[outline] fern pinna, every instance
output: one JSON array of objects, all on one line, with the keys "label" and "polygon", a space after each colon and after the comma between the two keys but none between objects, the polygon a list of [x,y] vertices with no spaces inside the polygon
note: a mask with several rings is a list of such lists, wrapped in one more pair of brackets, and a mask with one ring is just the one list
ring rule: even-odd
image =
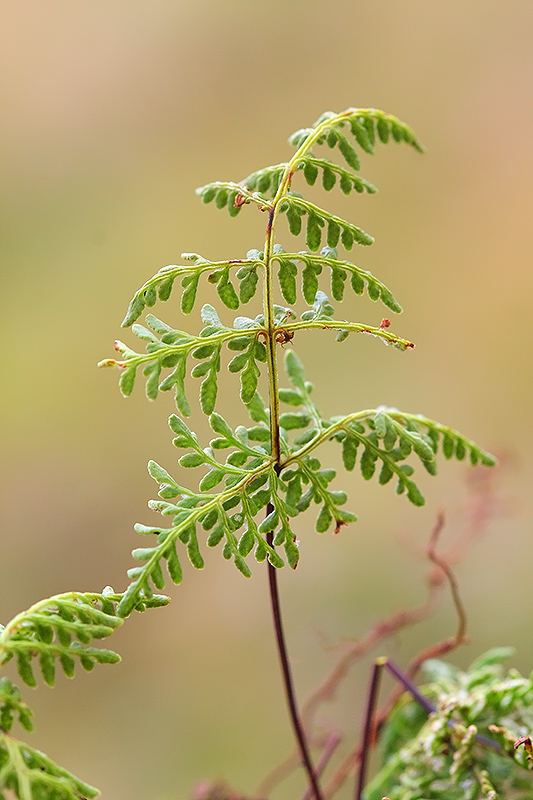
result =
[{"label": "fern pinna", "polygon": [[[57,664],[68,678],[73,678],[78,663],[85,671],[91,671],[96,664],[114,664],[120,662],[120,656],[112,650],[92,646],[91,642],[107,638],[124,620],[117,615],[117,606],[122,597],[108,587],[101,593],[68,592],[39,601],[26,611],[20,613],[4,626],[0,624],[0,667],[15,659],[19,675],[26,684],[34,688],[37,683],[32,664],[37,663],[43,679],[49,686],[54,686]],[[5,676],[0,681],[0,800],[14,796],[22,800],[74,800],[97,797],[98,790],[77,778],[43,753],[13,736],[11,730],[15,720],[28,732],[33,731],[32,712],[23,700],[19,688]],[[140,611],[168,603],[168,597],[152,596],[149,600],[138,603],[135,608]]]},{"label": "fern pinna", "polygon": [[[325,418],[312,400],[312,387],[292,346],[284,354],[290,387],[278,387],[277,347],[296,340],[297,333],[316,328],[335,331],[338,342],[355,333],[365,333],[403,351],[414,345],[390,331],[390,320],[384,319],[379,327],[339,319],[327,294],[319,288],[319,275],[328,271],[331,299],[342,302],[347,280],[355,293],[381,302],[395,314],[403,310],[388,288],[370,273],[338,253],[338,245],[350,252],[354,244],[371,245],[374,239],[361,228],[305,199],[293,186],[301,176],[312,186],[321,174],[323,187],[329,192],[337,182],[342,192],[375,193],[376,187],[356,174],[360,167],[358,151],[372,154],[377,142],[404,142],[419,152],[424,151],[411,129],[397,118],[378,110],[351,108],[340,114],[324,113],[313,126],[297,131],[288,141],[297,150],[288,161],[255,171],[239,183],[216,181],[196,190],[201,199],[236,216],[248,205],[265,212],[267,220],[264,248],[250,250],[245,257],[214,262],[194,253],[183,254],[184,264],[162,268],[137,291],[122,324],[145,342],[145,353],[138,352],[119,341],[114,344],[121,358],[104,360],[100,365],[119,367],[121,393],[130,395],[139,367],[146,378],[146,395],[154,400],[160,391],[174,390],[180,414],[169,417],[175,446],[186,451],[178,460],[182,468],[204,468],[198,489],[185,487],[154,461],[149,464],[150,475],[160,484],[158,500],[150,502],[150,507],[171,518],[171,527],[136,525],[137,532],[153,539],[149,545],[132,551],[135,559],[143,563],[129,571],[131,582],[117,611],[125,617],[139,600],[165,585],[162,562],[175,584],[183,578],[178,550],[183,544],[194,567],[204,566],[197,531],[206,531],[208,547],[223,543],[223,553],[247,577],[251,572],[247,557],[253,549],[255,558],[279,568],[285,563],[277,548],[283,546],[287,564],[296,568],[300,552],[290,522],[314,502],[319,506],[316,531],[337,530],[357,517],[344,509],[346,493],[330,488],[336,471],[322,467],[316,453],[323,441],[338,441],[346,470],[353,470],[358,457],[363,479],[370,480],[379,464],[378,480],[383,485],[395,478],[397,490],[417,506],[425,503],[407,460],[412,453],[430,474],[435,475],[439,442],[445,457],[492,465],[495,459],[457,431],[424,417],[385,407]],[[255,316],[236,316],[231,327],[224,324],[213,305],[203,305],[201,316],[204,327],[197,335],[175,329],[149,313],[144,327],[136,322],[146,307],[169,299],[176,280],[181,281],[181,310],[188,315],[193,309],[200,279],[204,273],[226,307],[234,312],[253,299],[261,283],[264,309]],[[240,373],[240,395],[253,423],[232,429],[215,409],[223,345],[230,351],[229,372]],[[204,447],[182,419],[191,413],[184,386],[190,357],[196,361],[190,375],[202,379],[199,402],[216,436]],[[305,222],[307,250],[293,253],[276,241],[279,220],[285,214],[291,235],[299,235]],[[269,395],[267,404],[256,390],[262,369],[266,369]],[[307,307],[298,319],[291,306],[296,302],[298,281]],[[323,146],[339,150],[343,165],[322,156]],[[287,306],[274,304],[275,277]],[[258,513],[267,508],[266,516],[258,522]],[[230,451],[221,458],[218,451]]]}]

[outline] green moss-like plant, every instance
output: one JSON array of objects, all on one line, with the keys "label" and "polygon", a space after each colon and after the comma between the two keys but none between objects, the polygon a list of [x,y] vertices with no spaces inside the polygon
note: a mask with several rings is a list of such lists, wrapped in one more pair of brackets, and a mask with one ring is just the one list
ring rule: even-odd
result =
[{"label": "green moss-like plant", "polygon": [[501,662],[513,655],[513,648],[495,648],[474,661],[465,672],[439,660],[427,660],[422,668],[430,682],[421,690],[437,709],[429,719],[420,706],[406,694],[390,716],[381,740],[382,755],[384,766],[368,787],[365,794],[366,800],[380,800],[385,793],[392,800],[527,800],[533,800],[533,774],[531,770],[531,742],[529,738],[533,729],[533,675],[525,678],[513,668],[505,673]]}]

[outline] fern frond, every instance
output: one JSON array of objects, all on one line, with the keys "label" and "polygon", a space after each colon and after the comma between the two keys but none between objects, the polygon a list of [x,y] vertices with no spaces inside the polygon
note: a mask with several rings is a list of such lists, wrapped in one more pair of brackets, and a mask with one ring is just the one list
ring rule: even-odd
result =
[{"label": "fern frond", "polygon": [[[198,360],[190,374],[201,379],[200,404],[217,436],[205,448],[176,414],[170,419],[175,445],[187,451],[179,458],[180,468],[204,468],[197,491],[183,486],[152,460],[148,469],[159,485],[159,498],[148,505],[173,520],[170,528],[136,525],[137,533],[156,538],[151,546],[134,549],[134,559],[143,563],[129,571],[131,582],[119,605],[118,614],[125,617],[135,606],[152,603],[153,591],[166,585],[162,564],[175,584],[183,579],[178,550],[182,543],[194,567],[203,567],[199,534],[205,530],[208,547],[223,543],[222,554],[249,577],[248,554],[281,568],[283,561],[275,548],[283,545],[289,566],[296,567],[299,554],[290,519],[318,504],[316,527],[319,532],[351,522],[356,516],[344,509],[347,495],[332,488],[335,471],[322,466],[314,451],[329,439],[341,443],[345,468],[353,471],[358,457],[363,479],[371,480],[379,464],[379,483],[397,480],[397,490],[418,506],[425,502],[412,477],[415,468],[406,460],[414,455],[430,474],[435,474],[438,445],[446,457],[464,458],[469,451],[471,463],[493,464],[495,459],[456,431],[425,418],[382,407],[325,419],[311,400],[311,387],[295,354],[287,351],[286,364],[292,388],[278,390],[276,347],[292,341],[298,330],[333,329],[341,342],[353,331],[370,335],[401,350],[413,348],[413,343],[389,331],[390,321],[384,318],[378,327],[337,318],[327,295],[319,289],[319,275],[327,267],[333,299],[342,301],[348,276],[354,293],[380,301],[397,314],[403,310],[388,288],[370,273],[337,255],[339,241],[349,251],[354,244],[371,245],[373,238],[356,225],[308,201],[290,187],[298,172],[312,186],[322,172],[322,186],[329,191],[338,183],[342,191],[373,194],[377,188],[357,174],[360,152],[371,154],[377,141],[405,142],[421,153],[423,149],[411,129],[397,118],[375,109],[351,108],[340,114],[325,113],[310,127],[296,132],[289,141],[297,149],[290,160],[254,171],[239,183],[216,181],[196,190],[205,203],[213,202],[235,216],[243,206],[252,204],[267,214],[264,251],[250,250],[246,259],[212,262],[194,254],[194,266],[169,267],[152,277],[134,297],[124,324],[132,324],[145,307],[169,296],[176,278],[183,279],[182,310],[188,313],[193,307],[200,275],[206,273],[225,307],[235,310],[255,295],[260,272],[263,280],[263,313],[254,317],[237,316],[231,328],[222,324],[213,305],[202,306],[203,330],[197,336],[172,328],[149,313],[145,325],[133,324],[133,332],[147,344],[143,355],[118,342],[116,346],[123,359],[101,362],[121,368],[120,384],[123,395],[131,393],[137,368],[142,367],[147,380],[146,393],[150,399],[175,386],[177,406],[183,416],[191,414],[184,387],[189,355]],[[232,353],[228,372],[241,375],[241,397],[255,425],[233,429],[214,411],[223,345]],[[275,243],[279,213],[286,213],[291,235],[301,234],[305,216],[308,251],[291,254]],[[302,294],[309,307],[297,319],[293,308],[300,263]],[[288,308],[273,303],[273,262],[278,262],[278,281]],[[258,380],[264,363],[269,383],[269,409],[258,393]],[[345,165],[314,154],[314,148],[325,144],[339,152]],[[268,506],[268,514],[259,522],[256,516]],[[323,232],[327,232],[327,245],[320,250]],[[280,414],[279,402],[292,407]],[[228,450],[224,462],[218,454]]]},{"label": "fern frond", "polygon": [[11,682],[7,677],[0,678],[0,730],[5,733],[9,733],[16,716],[21,726],[30,733],[33,729],[32,717],[33,713],[22,699],[21,693],[18,687]]},{"label": "fern frond", "polygon": [[[298,130],[289,137],[289,143],[299,148],[306,144],[309,148],[313,143],[322,144],[326,143],[331,147],[338,146],[346,160],[351,159],[356,165],[358,157],[349,152],[344,143],[345,137],[342,130],[347,123],[356,142],[365,152],[371,154],[377,137],[384,144],[392,140],[409,144],[420,153],[424,153],[424,148],[417,139],[411,128],[395,116],[373,108],[364,109],[350,108],[340,114],[333,112],[324,112],[317,120],[312,127]],[[341,146],[346,151],[347,155],[341,150]],[[353,167],[358,170],[358,165]]]},{"label": "fern frond", "polygon": [[304,177],[308,185],[315,185],[320,170],[322,170],[322,186],[326,191],[330,191],[335,186],[337,177],[339,177],[339,185],[344,194],[349,195],[354,188],[357,193],[364,193],[365,191],[370,194],[376,193],[377,189],[373,184],[361,177],[327,159],[316,158],[312,156],[307,156],[298,161],[297,170],[303,170]]},{"label": "fern frond", "polygon": [[40,601],[15,617],[0,631],[0,666],[16,656],[18,672],[23,681],[33,687],[36,683],[31,661],[38,656],[40,669],[44,681],[51,686],[55,683],[55,667],[57,661],[68,677],[73,677],[77,660],[85,670],[92,670],[96,663],[118,663],[121,657],[113,651],[89,646],[90,642],[108,637],[123,621],[116,615],[114,603],[106,595],[70,592]]},{"label": "fern frond", "polygon": [[320,247],[322,236],[322,230],[327,222],[327,242],[330,247],[336,247],[340,238],[344,248],[351,251],[354,242],[361,245],[371,245],[374,241],[373,237],[357,226],[335,215],[300,197],[295,193],[291,192],[286,194],[279,210],[287,214],[290,232],[294,235],[298,235],[301,231],[303,216],[307,215],[306,240],[308,246],[311,251],[316,252]]},{"label": "fern frond", "polygon": [[278,275],[279,283],[283,295],[287,302],[294,303],[296,299],[296,282],[295,278],[297,271],[295,264],[301,261],[305,266],[302,272],[302,293],[305,299],[310,305],[314,302],[318,288],[318,277],[324,266],[329,268],[331,272],[331,291],[333,298],[339,302],[343,300],[345,284],[348,274],[351,276],[350,284],[355,294],[362,295],[366,287],[368,295],[373,301],[379,300],[391,310],[396,313],[401,313],[402,309],[388,288],[368,271],[362,269],[348,261],[338,259],[337,250],[328,246],[323,248],[319,255],[302,251],[298,253],[286,253],[280,246],[276,246],[272,259],[280,264]]},{"label": "fern frond", "polygon": [[[241,377],[243,399],[254,395],[259,370],[256,363],[265,360],[264,347],[255,337],[262,329],[260,322],[265,318],[261,316],[253,320],[243,317],[236,317],[233,328],[228,328],[222,324],[215,309],[208,303],[202,307],[202,318],[205,326],[197,337],[172,328],[151,314],[145,319],[150,330],[136,323],[132,329],[136,336],[146,342],[146,354],[137,353],[120,341],[115,342],[115,349],[124,357],[121,361],[107,359],[99,363],[100,367],[116,366],[121,372],[119,384],[123,396],[129,396],[133,390],[138,367],[143,365],[146,378],[146,396],[154,401],[160,392],[175,388],[177,407],[186,416],[190,415],[190,408],[185,394],[184,383],[187,366],[187,360],[190,355],[200,361],[191,371],[192,377],[204,377],[200,391],[200,401],[204,413],[211,414],[215,406],[217,394],[217,383],[222,345],[226,343],[230,349],[241,349],[246,350],[242,365],[237,369],[239,363],[234,358],[232,371],[240,371],[246,365]],[[161,380],[162,370],[172,369],[171,373]]]},{"label": "fern frond", "polygon": [[[96,663],[118,663],[121,656],[110,650],[90,646],[91,641],[105,638],[124,622],[117,614],[116,607],[123,597],[108,587],[101,593],[68,592],[42,600],[12,619],[5,627],[0,625],[0,666],[16,657],[20,678],[33,688],[36,684],[31,661],[38,657],[43,680],[51,687],[55,681],[55,667],[57,660],[65,674],[70,678],[74,676],[76,660],[87,670],[92,670]],[[14,738],[11,729],[16,717],[24,730],[33,731],[32,712],[22,700],[20,690],[5,676],[0,681],[0,799],[8,797],[2,793],[8,789],[9,795],[23,800],[82,800],[95,797],[99,794],[98,790],[75,777],[41,752]],[[168,604],[169,598],[160,595],[147,598],[139,598],[133,606],[139,611]]]},{"label": "fern frond", "polygon": [[20,800],[79,800],[98,797],[99,791],[61,767],[41,752],[5,733],[0,730],[0,798],[7,797],[2,793],[7,790]]},{"label": "fern frond", "polygon": [[[196,190],[206,203],[216,199],[217,208],[227,207],[232,215],[236,214],[244,204],[254,203],[263,211],[274,208],[282,200],[281,210],[286,211],[291,233],[298,236],[302,225],[301,217],[307,213],[307,244],[314,253],[320,247],[321,229],[328,222],[328,245],[335,248],[341,235],[342,244],[349,250],[355,242],[364,245],[372,244],[373,238],[360,228],[304,200],[299,194],[290,191],[290,183],[296,171],[303,170],[305,179],[311,185],[315,183],[319,168],[322,169],[324,189],[331,190],[338,175],[341,189],[346,195],[353,191],[374,193],[376,188],[350,171],[327,160],[313,157],[312,146],[326,143],[332,148],[336,146],[350,168],[359,171],[360,161],[356,151],[343,130],[347,124],[356,145],[366,152],[372,154],[377,131],[378,138],[385,144],[390,139],[410,144],[421,153],[423,149],[410,127],[396,117],[375,109],[358,109],[352,108],[341,114],[330,112],[323,114],[312,127],[298,131],[289,138],[289,143],[299,148],[291,160],[253,172],[239,184],[231,182],[213,182]],[[270,192],[273,199],[269,201],[261,192]],[[259,192],[250,191],[257,188]]]},{"label": "fern frond", "polygon": [[359,444],[363,446],[359,464],[364,480],[369,480],[375,475],[377,462],[382,462],[379,474],[379,484],[387,484],[395,475],[398,481],[397,494],[406,491],[408,499],[415,505],[424,505],[424,499],[416,485],[410,478],[414,471],[410,464],[400,464],[414,452],[429,474],[435,475],[437,470],[435,458],[439,434],[443,435],[443,441],[450,441],[454,443],[456,458],[462,459],[469,448],[471,462],[492,466],[496,460],[458,432],[427,419],[403,413],[393,409],[380,408],[362,411],[339,418],[331,418],[325,430],[310,429],[306,434],[307,442],[301,436],[297,443],[304,445],[287,459],[287,466],[298,462],[317,448],[322,442],[332,439],[342,443],[343,464],[349,472],[355,467]]},{"label": "fern frond", "polygon": [[200,277],[204,272],[209,272],[208,281],[217,284],[217,290],[222,301],[230,308],[238,308],[239,301],[229,277],[229,269],[237,269],[237,277],[240,281],[240,301],[246,303],[253,297],[257,283],[257,269],[264,266],[258,250],[250,250],[246,259],[237,259],[229,261],[210,261],[195,253],[182,253],[181,257],[185,260],[194,261],[193,265],[170,265],[162,268],[137,291],[129,305],[122,327],[129,327],[139,318],[146,306],[153,307],[158,299],[164,301],[169,300],[175,280],[181,277],[183,290],[181,300],[181,309],[183,313],[189,314],[194,306]]},{"label": "fern frond", "polygon": [[[234,559],[236,565],[247,577],[251,574],[243,558],[235,533],[247,522],[249,531],[254,528],[253,518],[270,500],[271,492],[258,492],[274,475],[269,452],[269,430],[264,424],[247,428],[240,426],[234,431],[219,414],[211,414],[209,423],[217,436],[210,443],[209,447],[202,449],[196,436],[178,416],[171,416],[169,423],[176,437],[173,441],[175,446],[189,451],[178,460],[183,468],[207,467],[207,471],[200,481],[198,493],[186,488],[177,483],[168,472],[153,461],[149,462],[149,473],[159,484],[160,501],[150,501],[149,506],[163,515],[173,517],[173,527],[165,529],[137,524],[135,530],[142,535],[157,535],[157,545],[152,547],[133,550],[134,559],[146,562],[142,567],[133,568],[128,574],[133,581],[120,602],[118,613],[126,617],[138,601],[152,595],[151,583],[160,590],[165,584],[160,562],[166,560],[168,573],[174,584],[182,581],[182,571],[176,546],[179,541],[186,546],[189,559],[195,568],[203,568],[203,561],[198,546],[196,528],[198,521],[206,532],[213,529],[207,541],[208,546],[216,546],[225,537],[224,557]],[[215,458],[215,451],[230,450],[224,463]],[[223,481],[226,488],[216,493],[210,492]],[[284,564],[277,556],[269,552],[279,567]],[[240,505],[241,511],[228,515],[228,511]],[[252,544],[261,545],[256,531]],[[181,498],[175,503],[167,502],[176,497]]]},{"label": "fern frond", "polygon": [[324,419],[311,399],[312,384],[305,380],[303,366],[293,351],[287,351],[285,359],[286,367],[293,389],[280,390],[280,400],[293,406],[300,406],[303,410],[297,414],[281,415],[280,420],[285,420],[285,429],[303,429],[295,439],[282,468],[292,467],[291,479],[312,484],[299,505],[308,507],[313,498],[317,502],[323,499],[325,508],[320,524],[329,526],[334,519],[338,522],[340,517],[333,512],[334,502],[326,500],[326,496],[312,479],[312,475],[305,461],[324,441],[335,440],[342,444],[342,455],[345,468],[351,472],[355,467],[359,446],[362,445],[359,465],[364,480],[371,480],[380,461],[379,484],[384,485],[396,476],[398,494],[405,493],[412,504],[421,506],[426,501],[411,477],[414,472],[413,466],[404,462],[413,452],[429,474],[435,475],[437,470],[436,456],[440,440],[445,458],[455,457],[461,461],[469,451],[471,463],[492,466],[496,463],[495,458],[455,430],[420,415],[406,414],[397,410],[384,407],[362,411],[342,417]]}]

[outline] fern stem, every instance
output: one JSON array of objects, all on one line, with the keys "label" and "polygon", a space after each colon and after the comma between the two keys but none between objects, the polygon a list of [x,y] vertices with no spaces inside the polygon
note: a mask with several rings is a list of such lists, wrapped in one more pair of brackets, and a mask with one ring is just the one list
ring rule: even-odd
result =
[{"label": "fern stem", "polygon": [[267,335],[266,347],[267,351],[267,361],[269,385],[270,422],[271,442],[271,452],[273,463],[279,464],[280,460],[279,408],[276,343],[276,327],[274,318],[273,287],[272,273],[273,263],[272,259],[273,251],[276,210],[276,205],[269,210],[269,217],[265,240],[264,304],[265,327]]},{"label": "fern stem", "polygon": [[[288,656],[283,627],[277,580],[277,569],[267,562],[271,606],[277,646],[289,712],[300,751],[302,762],[308,776],[311,790],[316,800],[324,800],[318,785],[317,776],[311,760],[308,743],[300,716],[295,695],[293,679]],[[269,545],[273,546],[274,532],[269,532],[266,537]],[[267,504],[267,516],[274,510],[273,504]]]},{"label": "fern stem", "polygon": [[328,120],[317,127],[315,133],[305,141],[286,165],[280,184],[272,203],[269,208],[269,214],[265,240],[264,259],[265,266],[264,285],[264,308],[265,326],[267,333],[267,362],[269,378],[271,448],[272,459],[275,464],[280,465],[279,405],[276,348],[276,327],[274,319],[273,297],[272,262],[274,246],[274,237],[277,218],[279,214],[281,203],[290,189],[291,181],[299,160],[310,149],[312,145],[322,134],[322,129],[332,122]]}]

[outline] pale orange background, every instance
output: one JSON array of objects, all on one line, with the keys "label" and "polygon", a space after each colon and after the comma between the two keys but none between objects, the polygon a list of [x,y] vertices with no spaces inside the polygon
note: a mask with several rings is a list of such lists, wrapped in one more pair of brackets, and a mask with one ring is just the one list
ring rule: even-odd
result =
[{"label": "pale orange background", "polygon": [[[212,259],[238,257],[262,243],[264,217],[248,208],[235,220],[197,201],[193,188],[213,179],[241,179],[252,170],[288,157],[287,135],[311,122],[324,110],[357,105],[382,107],[411,123],[428,149],[425,157],[393,144],[364,159],[362,174],[379,186],[380,195],[344,199],[334,192],[321,200],[375,235],[375,246],[353,250],[354,261],[383,279],[405,307],[393,330],[417,343],[417,350],[403,354],[360,336],[337,345],[329,334],[310,333],[295,342],[325,413],[334,414],[383,403],[426,414],[452,425],[504,457],[498,485],[498,515],[458,568],[473,643],[455,656],[461,665],[493,644],[514,644],[517,666],[527,673],[533,665],[531,556],[531,308],[533,5],[526,0],[119,0],[4,0],[0,11],[2,220],[1,317],[1,492],[0,620],[4,621],[42,596],[72,589],[125,588],[131,549],[142,544],[131,528],[136,521],[158,521],[145,505],[156,489],[144,466],[152,457],[179,476],[166,419],[174,407],[167,394],[149,407],[140,384],[128,402],[119,397],[115,374],[95,369],[118,335],[132,345],[135,337],[118,328],[130,297],[148,276],[192,249]],[[217,551],[207,553],[207,567],[199,574],[186,566],[182,587],[170,587],[171,607],[133,618],[108,644],[121,652],[124,662],[26,695],[36,711],[35,744],[117,800],[186,798],[198,779],[225,777],[250,794],[262,777],[292,746],[270,630],[263,565],[248,582]],[[310,514],[296,523],[303,556],[298,571],[280,575],[299,696],[304,697],[334,661],[338,639],[361,636],[370,624],[398,607],[422,602],[426,565],[406,540],[422,549],[439,508],[447,510],[449,541],[465,523],[468,466],[444,463],[439,478],[420,477],[428,503],[422,510],[358,475],[339,475],[336,488],[346,487],[360,520],[337,536],[315,534]],[[456,621],[448,599],[437,617],[381,648],[403,663],[418,649],[452,633]],[[369,664],[364,662],[323,717],[355,734]],[[382,308],[351,295],[341,314],[379,325]],[[220,408],[234,425],[243,421],[235,405],[236,381],[225,374]],[[184,321],[174,300],[153,310],[170,324],[197,329],[198,309]],[[277,798],[299,797],[298,781],[279,790]],[[192,423],[204,436],[205,424],[196,411]],[[217,298],[206,286],[201,301]],[[188,381],[191,400],[198,383]]]}]

